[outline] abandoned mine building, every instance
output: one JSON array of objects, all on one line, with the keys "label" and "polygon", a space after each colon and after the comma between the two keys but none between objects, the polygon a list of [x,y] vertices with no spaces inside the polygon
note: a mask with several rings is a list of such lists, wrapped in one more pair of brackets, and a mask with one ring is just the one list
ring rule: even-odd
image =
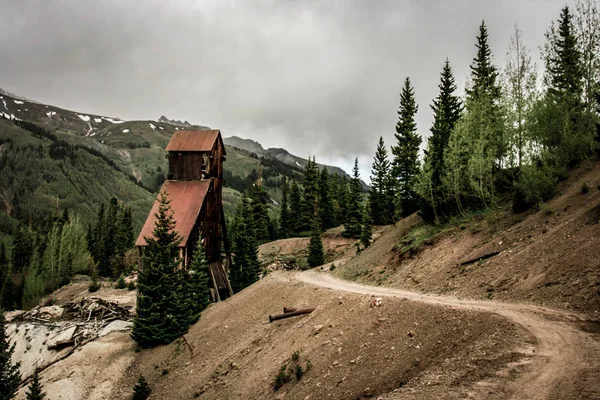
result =
[{"label": "abandoned mine building", "polygon": [[[186,268],[192,257],[200,237],[203,244],[209,266],[213,300],[221,300],[232,295],[232,290],[228,278],[228,273],[231,262],[231,253],[226,231],[224,211],[222,203],[223,165],[226,153],[220,130],[180,130],[175,132],[166,148],[168,152],[168,172],[167,179],[162,186],[161,191],[166,191],[173,214],[175,229],[182,239],[179,245],[182,267]],[[146,237],[151,237],[155,224],[159,203],[157,198],[135,243],[141,255],[146,244]]]}]

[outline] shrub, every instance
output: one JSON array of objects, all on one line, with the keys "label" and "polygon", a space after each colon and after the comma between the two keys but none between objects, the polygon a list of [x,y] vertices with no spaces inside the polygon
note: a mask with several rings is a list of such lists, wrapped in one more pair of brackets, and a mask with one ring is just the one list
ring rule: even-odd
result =
[{"label": "shrub", "polygon": [[295,370],[294,370],[297,382],[298,381],[300,381],[304,373],[304,372],[301,365],[299,364],[298,363],[295,367]]},{"label": "shrub", "polygon": [[589,188],[588,184],[584,182],[581,188],[581,193],[583,194],[587,194],[589,192]]},{"label": "shrub", "polygon": [[125,289],[127,286],[123,275],[121,274],[118,279],[116,283],[116,289]]},{"label": "shrub", "polygon": [[132,281],[131,280],[127,286],[127,289],[130,290],[134,290],[136,289],[136,285],[135,282]]},{"label": "shrub", "polygon": [[279,390],[285,383],[289,382],[291,378],[289,374],[287,372],[287,364],[283,364],[285,365],[282,365],[279,371],[274,380],[274,384],[273,389],[275,391]]},{"label": "shrub", "polygon": [[140,373],[140,375],[136,384],[133,389],[134,393],[132,399],[133,400],[145,400],[149,398],[151,391],[151,389],[148,384],[145,378]]}]

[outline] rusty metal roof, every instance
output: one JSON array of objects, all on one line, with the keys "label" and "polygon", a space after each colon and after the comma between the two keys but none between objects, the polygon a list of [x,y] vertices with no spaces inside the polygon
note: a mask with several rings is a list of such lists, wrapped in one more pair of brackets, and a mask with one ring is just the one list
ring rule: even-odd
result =
[{"label": "rusty metal roof", "polygon": [[222,140],[220,137],[220,130],[179,130],[174,133],[166,148],[167,151],[211,151],[218,136]]},{"label": "rusty metal roof", "polygon": [[[175,229],[183,239],[178,247],[185,247],[189,236],[199,214],[205,198],[211,184],[211,180],[189,181],[171,181],[169,180],[164,182],[161,191],[166,190],[175,222]],[[159,206],[159,202],[157,198],[140,233],[135,244],[137,246],[144,246],[147,244],[145,238],[152,235],[157,218],[155,214],[157,214]]]}]

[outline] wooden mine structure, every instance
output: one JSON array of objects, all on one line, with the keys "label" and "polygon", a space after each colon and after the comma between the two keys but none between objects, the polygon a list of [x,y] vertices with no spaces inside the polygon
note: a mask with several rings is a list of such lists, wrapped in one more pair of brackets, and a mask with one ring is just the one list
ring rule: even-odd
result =
[{"label": "wooden mine structure", "polygon": [[[175,221],[175,229],[182,239],[179,245],[183,267],[185,268],[191,260],[200,236],[201,236],[209,266],[213,300],[217,301],[228,297],[233,294],[228,277],[228,273],[231,262],[231,252],[226,230],[224,212],[222,204],[223,165],[226,153],[220,130],[180,130],[175,132],[167,146],[169,169],[167,178],[160,191],[166,191]],[[151,236],[155,225],[159,202],[157,198],[136,242],[142,256],[147,237]]]}]

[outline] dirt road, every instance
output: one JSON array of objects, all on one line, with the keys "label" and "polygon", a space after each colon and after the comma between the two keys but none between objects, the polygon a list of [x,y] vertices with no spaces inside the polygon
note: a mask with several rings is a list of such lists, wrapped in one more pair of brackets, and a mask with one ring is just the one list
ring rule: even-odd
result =
[{"label": "dirt road", "polygon": [[538,340],[536,347],[532,349],[532,361],[524,373],[515,380],[506,383],[511,399],[600,399],[600,323],[589,321],[586,316],[565,311],[527,304],[459,299],[454,297],[425,294],[399,289],[368,286],[342,280],[325,273],[312,270],[298,273],[294,277],[299,281],[335,290],[369,295],[405,298],[413,301],[459,309],[479,310],[498,314],[524,327],[532,333]]}]

